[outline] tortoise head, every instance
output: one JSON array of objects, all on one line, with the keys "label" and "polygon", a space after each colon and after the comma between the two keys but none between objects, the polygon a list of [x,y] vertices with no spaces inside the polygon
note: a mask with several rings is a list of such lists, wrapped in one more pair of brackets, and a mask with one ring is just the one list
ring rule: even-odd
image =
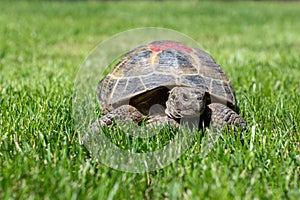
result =
[{"label": "tortoise head", "polygon": [[179,118],[188,117],[186,118],[195,117],[199,117],[203,112],[205,108],[206,100],[206,96],[204,91],[200,89],[185,87],[174,87],[170,92],[168,99],[166,103],[166,111],[165,111],[168,116],[172,118]]}]

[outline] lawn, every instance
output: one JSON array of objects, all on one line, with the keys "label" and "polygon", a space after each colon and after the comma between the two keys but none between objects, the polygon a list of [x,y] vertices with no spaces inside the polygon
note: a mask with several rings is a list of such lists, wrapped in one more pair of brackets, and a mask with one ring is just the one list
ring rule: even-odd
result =
[{"label": "lawn", "polygon": [[[175,1],[99,2],[1,1],[0,6],[0,138],[0,199],[202,199],[298,199],[300,195],[300,95],[300,4],[295,2],[291,3],[275,2],[179,2]],[[128,173],[112,169],[92,158],[81,142],[81,137],[75,127],[72,112],[72,101],[75,81],[77,73],[89,52],[101,42],[120,32],[130,29],[150,26],[170,28],[188,35],[198,42],[223,68],[232,81],[241,114],[248,124],[249,130],[235,135],[223,134],[214,147],[206,156],[200,156],[201,149],[197,140],[185,154],[165,168],[147,173]]]}]

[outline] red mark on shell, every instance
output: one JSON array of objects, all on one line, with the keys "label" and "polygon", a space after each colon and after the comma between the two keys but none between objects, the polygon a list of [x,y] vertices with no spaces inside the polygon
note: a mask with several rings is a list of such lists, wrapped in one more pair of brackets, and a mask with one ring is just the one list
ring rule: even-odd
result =
[{"label": "red mark on shell", "polygon": [[188,52],[192,52],[192,48],[190,48],[178,42],[170,41],[155,41],[150,44],[150,48],[151,50],[156,52],[169,49],[178,50]]}]

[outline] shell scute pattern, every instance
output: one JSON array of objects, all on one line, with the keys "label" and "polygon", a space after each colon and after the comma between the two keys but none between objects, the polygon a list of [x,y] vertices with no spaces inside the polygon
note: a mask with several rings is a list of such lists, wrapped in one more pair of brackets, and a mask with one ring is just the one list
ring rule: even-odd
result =
[{"label": "shell scute pattern", "polygon": [[206,91],[216,98],[223,102],[225,101],[234,106],[235,100],[233,89],[228,78],[221,68],[209,54],[199,49],[194,49],[184,46],[183,44],[171,41],[156,41],[147,45],[141,46],[134,49],[125,55],[108,76],[103,79],[99,84],[98,91],[100,106],[105,113],[124,103],[128,103],[130,99],[147,93],[147,92],[160,87],[169,87],[170,89],[175,86],[183,86],[200,88]]},{"label": "shell scute pattern", "polygon": [[153,73],[152,76],[146,76],[142,77],[143,84],[144,84],[146,88],[150,90],[153,89],[158,86],[171,86],[176,84],[175,81],[174,77],[173,75],[158,73]]},{"label": "shell scute pattern", "polygon": [[202,76],[190,75],[183,75],[181,80],[182,84],[188,86],[192,86],[200,88],[206,91],[209,91],[209,88],[211,80],[207,78]]},{"label": "shell scute pattern", "polygon": [[198,73],[197,69],[193,66],[192,62],[192,57],[190,56],[184,52],[176,50],[164,50],[156,56],[160,59],[155,70],[166,73],[168,72],[177,75],[189,73]]},{"label": "shell scute pattern", "polygon": [[148,50],[146,51],[137,52],[135,55],[134,54],[130,60],[130,64],[134,65],[137,64],[142,65],[148,63],[148,60],[152,52]]},{"label": "shell scute pattern", "polygon": [[194,49],[194,54],[198,57],[201,62],[211,63],[215,63],[214,59],[206,52],[202,50],[198,49]]},{"label": "shell scute pattern", "polygon": [[110,100],[112,95],[113,95],[113,90],[116,85],[119,86],[119,85],[122,86],[118,83],[117,85],[117,80],[116,80],[109,75],[100,82],[102,83],[98,85],[97,95],[100,106],[102,110],[102,112],[106,113],[113,109],[110,104]]},{"label": "shell scute pattern", "polygon": [[[116,96],[129,96],[137,94],[140,91],[142,91],[146,89],[143,84],[139,77],[132,77],[134,78],[129,78],[127,79],[126,88],[122,91],[118,91],[122,93],[116,94]],[[117,91],[116,93],[118,93]]]}]

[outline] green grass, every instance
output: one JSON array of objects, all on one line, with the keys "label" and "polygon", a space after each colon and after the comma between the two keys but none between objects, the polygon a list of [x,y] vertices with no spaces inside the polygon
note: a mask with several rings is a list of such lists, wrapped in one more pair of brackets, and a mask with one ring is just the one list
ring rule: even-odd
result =
[{"label": "green grass", "polygon": [[[134,199],[206,199],[297,199],[300,195],[300,78],[299,60],[300,56],[300,3],[206,2],[108,2],[104,3],[90,2],[45,2],[1,1],[0,24],[0,166],[0,199]],[[80,145],[80,137],[75,129],[72,114],[72,103],[73,87],[77,72],[90,50],[100,42],[124,30],[147,26],[155,26],[171,28],[189,35],[201,44],[206,51],[210,52],[231,79],[236,92],[240,112],[248,123],[250,130],[237,137],[225,134],[212,151],[204,158],[200,156],[201,149],[197,143],[175,162],[163,169],[149,173],[137,174],[126,173],[109,168],[91,158],[84,146]]]}]

